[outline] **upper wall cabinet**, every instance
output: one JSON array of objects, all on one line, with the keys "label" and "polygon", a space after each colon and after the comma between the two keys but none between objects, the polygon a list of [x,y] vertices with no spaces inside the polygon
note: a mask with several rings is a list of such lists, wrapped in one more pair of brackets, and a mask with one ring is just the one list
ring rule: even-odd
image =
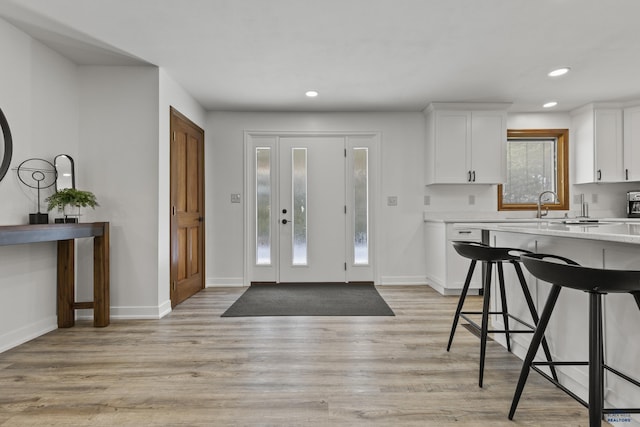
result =
[{"label": "upper wall cabinet", "polygon": [[625,180],[625,176],[623,164],[623,111],[620,106],[609,104],[590,104],[572,112],[572,124],[571,125],[574,130],[575,162],[576,183],[605,183],[620,182]]},{"label": "upper wall cabinet", "polygon": [[449,103],[433,103],[425,110],[426,118],[426,151],[425,174],[426,184],[458,184],[462,183],[489,184],[503,183],[505,179],[506,158],[507,118],[506,110],[510,104],[498,103],[485,104]]},{"label": "upper wall cabinet", "polygon": [[624,157],[623,161],[624,169],[624,177],[626,181],[640,181],[640,105],[635,107],[625,108],[623,112],[623,151]]}]

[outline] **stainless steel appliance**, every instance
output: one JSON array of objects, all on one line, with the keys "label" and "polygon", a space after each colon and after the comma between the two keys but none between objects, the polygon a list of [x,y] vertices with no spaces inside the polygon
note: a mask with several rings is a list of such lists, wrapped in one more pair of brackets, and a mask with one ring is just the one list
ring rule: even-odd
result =
[{"label": "stainless steel appliance", "polygon": [[632,218],[640,218],[640,191],[631,191],[627,193],[627,217]]}]

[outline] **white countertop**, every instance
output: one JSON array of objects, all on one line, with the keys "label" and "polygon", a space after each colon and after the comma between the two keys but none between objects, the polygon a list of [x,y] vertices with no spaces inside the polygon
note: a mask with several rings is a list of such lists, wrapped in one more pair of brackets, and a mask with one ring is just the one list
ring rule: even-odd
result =
[{"label": "white countertop", "polygon": [[[454,223],[529,223],[543,221],[548,222],[549,219],[523,218],[465,218],[453,217],[451,218],[424,218],[424,222],[439,223],[447,223],[445,224]],[[559,221],[563,218],[555,218],[551,220]]]},{"label": "white countertop", "polygon": [[548,236],[606,241],[623,243],[640,244],[640,221],[625,218],[623,219],[603,219],[596,223],[586,223],[576,224],[564,223],[560,220],[540,220],[534,219],[528,222],[488,222],[464,223],[464,228],[473,228],[497,232],[507,232]]}]

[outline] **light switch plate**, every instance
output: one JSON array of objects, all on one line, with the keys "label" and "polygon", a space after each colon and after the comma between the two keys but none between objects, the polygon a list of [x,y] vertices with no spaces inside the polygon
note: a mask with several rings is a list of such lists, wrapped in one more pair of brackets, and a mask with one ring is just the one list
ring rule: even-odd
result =
[{"label": "light switch plate", "polygon": [[388,196],[387,199],[387,205],[390,206],[397,206],[398,202],[398,197],[396,196]]},{"label": "light switch plate", "polygon": [[241,195],[238,193],[233,193],[235,194],[231,194],[231,203],[241,203]]}]

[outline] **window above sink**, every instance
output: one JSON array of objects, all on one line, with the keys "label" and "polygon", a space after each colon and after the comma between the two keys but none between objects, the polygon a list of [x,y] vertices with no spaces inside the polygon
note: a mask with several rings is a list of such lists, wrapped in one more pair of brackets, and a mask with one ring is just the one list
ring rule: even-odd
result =
[{"label": "window above sink", "polygon": [[568,148],[568,129],[536,129],[532,130],[507,130],[507,181],[503,184],[498,186],[498,211],[537,211],[538,196],[545,191],[552,191],[557,194],[558,199],[542,200],[545,209],[554,210],[569,210]]}]

